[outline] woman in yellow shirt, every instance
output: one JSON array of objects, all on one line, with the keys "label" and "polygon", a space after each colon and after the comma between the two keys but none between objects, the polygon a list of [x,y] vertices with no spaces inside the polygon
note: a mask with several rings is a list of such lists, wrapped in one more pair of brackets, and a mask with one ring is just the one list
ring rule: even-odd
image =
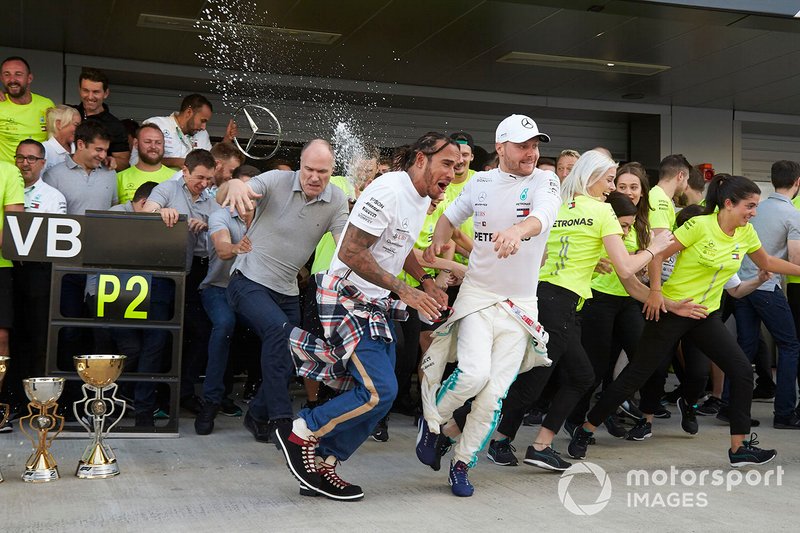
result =
[{"label": "woman in yellow shirt", "polygon": [[[642,387],[665,359],[671,356],[673,347],[681,337],[689,339],[726,373],[731,382],[730,416],[731,445],[728,454],[733,468],[769,462],[776,456],[776,451],[758,448],[755,433],[746,441],[751,426],[750,409],[752,398],[752,368],[735,339],[725,327],[720,318],[719,304],[724,285],[738,271],[745,253],[760,269],[770,272],[794,275],[800,274],[800,267],[767,254],[763,249],[756,233],[749,221],[755,215],[760,197],[760,189],[746,177],[718,174],[710,183],[703,215],[692,218],[676,230],[674,243],[658,255],[657,261],[681,251],[671,276],[663,286],[663,297],[671,299],[692,298],[695,303],[707,306],[709,315],[698,321],[668,313],[646,323],[635,358],[605,391],[597,403],[589,412],[582,429],[574,432],[570,447],[585,450],[595,428],[638,388]],[[641,440],[650,436],[653,414],[660,403],[660,392],[654,387],[644,387],[640,407],[647,417],[632,430]]]}]

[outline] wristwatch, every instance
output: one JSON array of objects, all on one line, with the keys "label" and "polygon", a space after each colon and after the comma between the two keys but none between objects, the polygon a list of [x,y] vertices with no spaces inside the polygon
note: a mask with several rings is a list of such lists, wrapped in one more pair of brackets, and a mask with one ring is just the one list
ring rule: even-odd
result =
[{"label": "wristwatch", "polygon": [[427,273],[420,277],[418,281],[421,283],[428,279],[433,280],[434,280],[434,277],[430,274]]}]

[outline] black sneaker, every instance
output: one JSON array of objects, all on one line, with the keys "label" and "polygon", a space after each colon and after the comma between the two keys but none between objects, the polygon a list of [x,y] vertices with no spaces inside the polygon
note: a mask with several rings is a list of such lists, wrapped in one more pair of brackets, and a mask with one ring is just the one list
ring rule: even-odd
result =
[{"label": "black sneaker", "polygon": [[[582,427],[582,424],[576,424],[568,420],[563,423],[562,429],[567,436],[571,439],[573,436],[576,430]],[[591,437],[589,444],[592,445],[596,444],[596,441],[594,437]]]},{"label": "black sneaker", "polygon": [[573,465],[562,459],[559,453],[550,446],[540,451],[535,449],[534,446],[528,446],[524,462],[527,464],[552,471],[564,471]]},{"label": "black sneaker", "polygon": [[642,441],[652,436],[652,424],[644,419],[638,421],[634,427],[628,431],[627,437],[626,435],[627,440]]},{"label": "black sneaker", "polygon": [[753,401],[764,402],[770,402],[774,400],[775,394],[774,390],[767,390],[755,387],[753,391],[753,395],[752,397]]},{"label": "black sneaker", "polygon": [[636,422],[644,418],[644,415],[634,403],[629,400],[625,400],[619,407],[620,412],[625,416],[631,419]]},{"label": "black sneaker", "polygon": [[318,456],[316,464],[316,469],[320,476],[320,485],[317,491],[331,499],[353,501],[364,498],[364,493],[360,486],[349,483],[341,479],[336,472],[336,468],[338,461],[335,457],[330,456],[326,460],[321,460]]},{"label": "black sneaker", "polygon": [[225,416],[232,417],[241,417],[243,413],[241,408],[235,404],[235,402],[229,398],[225,397],[222,401],[219,409],[219,413]]},{"label": "black sneaker", "polygon": [[193,394],[188,396],[187,396],[180,399],[180,407],[187,410],[196,415],[200,413],[202,409],[202,400],[198,397]]},{"label": "black sneaker", "polygon": [[494,463],[501,466],[518,466],[518,460],[513,452],[517,450],[516,449],[508,438],[497,440],[491,440],[487,452],[487,457]]},{"label": "black sneaker", "polygon": [[593,437],[593,432],[586,431],[583,427],[579,427],[575,431],[568,446],[568,455],[575,459],[583,459],[586,457],[588,446]]},{"label": "black sneaker", "polygon": [[546,413],[540,409],[533,408],[529,413],[525,415],[522,422],[523,426],[537,426],[541,425],[545,417]]},{"label": "black sneaker", "polygon": [[671,418],[671,411],[663,407],[659,407],[661,408],[657,408],[653,414],[654,418],[664,419],[668,419]]},{"label": "black sneaker", "polygon": [[283,419],[270,420],[268,424],[268,433],[270,437],[270,442],[274,443],[276,448],[280,450],[280,446],[274,438],[274,433],[277,429],[286,428],[288,427],[290,431],[292,427],[292,420],[288,418],[281,418]]},{"label": "black sneaker", "polygon": [[327,496],[330,495],[320,490],[321,478],[316,466],[316,457],[315,450],[318,442],[313,436],[308,440],[303,439],[294,433],[291,426],[284,425],[276,428],[274,437],[284,455],[287,466],[294,477],[301,483],[301,487],[314,490]]},{"label": "black sneaker", "polygon": [[712,416],[716,415],[719,411],[723,404],[722,400],[718,398],[713,396],[709,396],[696,410],[696,414],[703,416]]},{"label": "black sneaker", "polygon": [[386,442],[389,440],[388,425],[388,415],[380,420],[378,422],[375,428],[372,433],[371,437],[378,442]]},{"label": "black sneaker", "polygon": [[254,419],[249,410],[244,414],[243,424],[253,435],[256,441],[266,443],[270,442],[270,437],[271,439],[273,429],[268,422],[264,422]]},{"label": "black sneaker", "polygon": [[[716,419],[723,422],[728,424],[730,423],[729,414],[729,406],[723,405],[718,412],[716,416]],[[759,427],[761,422],[757,419],[751,418],[751,427]]]},{"label": "black sneaker", "polygon": [[681,428],[687,433],[693,435],[697,434],[699,428],[695,413],[697,408],[697,405],[688,405],[686,401],[682,398],[678,398],[677,405],[681,415]]},{"label": "black sneaker", "polygon": [[773,427],[777,429],[800,429],[800,418],[796,413],[792,413],[789,417],[783,417],[775,416],[773,422]]},{"label": "black sneaker", "polygon": [[776,450],[772,449],[768,450],[758,448],[755,446],[759,443],[756,439],[758,434],[752,433],[749,441],[744,441],[743,444],[735,453],[729,449],[728,453],[731,467],[738,468],[745,466],[758,465],[764,464],[775,458],[777,454]]},{"label": "black sneaker", "polygon": [[[624,427],[622,427],[617,421],[614,415],[607,417],[603,424],[610,435],[616,438],[622,439],[625,438],[627,432]],[[593,440],[595,440],[592,438],[588,444],[594,444]]]},{"label": "black sneaker", "polygon": [[207,435],[211,434],[214,428],[214,421],[220,406],[217,404],[205,403],[201,411],[197,416],[194,423],[196,434],[201,435]]}]

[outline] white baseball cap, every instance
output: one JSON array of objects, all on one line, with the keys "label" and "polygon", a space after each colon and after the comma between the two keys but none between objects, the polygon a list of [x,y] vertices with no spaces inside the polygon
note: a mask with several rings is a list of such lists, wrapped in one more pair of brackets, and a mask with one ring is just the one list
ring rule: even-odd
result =
[{"label": "white baseball cap", "polygon": [[502,143],[508,141],[518,143],[525,142],[537,136],[541,142],[550,142],[550,136],[539,131],[536,123],[529,116],[514,114],[503,120],[498,126],[496,132],[496,143]]}]

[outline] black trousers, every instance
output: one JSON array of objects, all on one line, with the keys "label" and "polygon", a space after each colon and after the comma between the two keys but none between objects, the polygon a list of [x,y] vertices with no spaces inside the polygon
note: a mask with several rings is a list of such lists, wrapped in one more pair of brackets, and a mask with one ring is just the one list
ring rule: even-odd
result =
[{"label": "black trousers", "polygon": [[507,396],[503,403],[502,416],[498,431],[512,439],[521,425],[526,411],[540,395],[551,377],[557,364],[561,366],[561,380],[542,426],[556,433],[579,401],[595,382],[595,378],[591,363],[581,343],[581,331],[576,309],[579,297],[571,291],[546,282],[540,282],[538,286],[538,302],[539,320],[549,335],[549,341],[547,346],[548,356],[554,363],[549,367],[538,367],[519,375],[510,388]]},{"label": "black trousers", "polygon": [[[596,427],[615,411],[618,405],[641,387],[640,409],[646,414],[653,414],[660,405],[660,397],[664,387],[655,386],[661,380],[649,380],[665,360],[672,355],[672,350],[680,338],[687,338],[712,361],[719,366],[730,380],[731,386],[730,415],[730,433],[736,435],[750,433],[750,410],[752,398],[752,370],[749,362],[736,341],[721,321],[721,311],[715,311],[705,319],[697,320],[677,316],[671,313],[662,316],[658,322],[647,321],[635,357],[612,384],[605,390],[597,404],[588,412],[587,420]],[[700,380],[691,380],[684,385],[687,398],[699,396],[705,384],[699,385]],[[696,359],[689,355],[686,362],[697,363]]]},{"label": "black trousers", "polygon": [[629,360],[635,358],[637,349],[645,323],[640,304],[630,296],[619,296],[593,291],[593,298],[587,301],[580,313],[582,335],[581,341],[594,370],[595,382],[588,392],[582,397],[569,417],[571,423],[582,424],[589,409],[593,392],[602,381],[610,383],[613,379],[613,372],[620,350],[625,350]]}]

